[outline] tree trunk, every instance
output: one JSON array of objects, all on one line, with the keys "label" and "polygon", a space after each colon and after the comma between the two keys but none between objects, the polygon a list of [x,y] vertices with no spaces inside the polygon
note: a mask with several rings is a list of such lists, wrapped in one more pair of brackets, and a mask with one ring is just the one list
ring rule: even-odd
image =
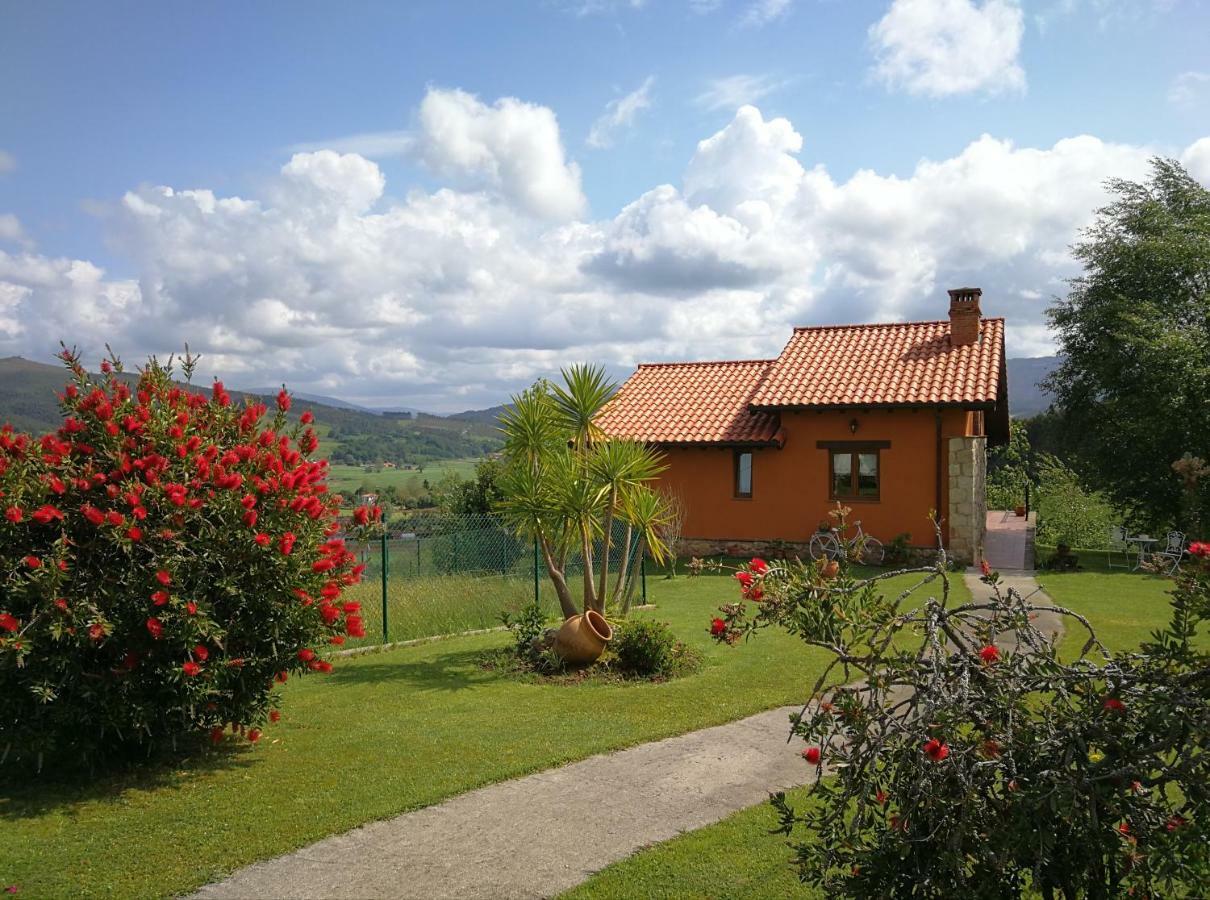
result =
[{"label": "tree trunk", "polygon": [[[625,597],[622,610],[622,616],[625,617],[629,612],[634,592],[636,581],[632,575],[629,584],[627,585]],[[647,546],[645,537],[641,537],[636,552],[636,559],[642,560],[646,552]]]},{"label": "tree trunk", "polygon": [[633,527],[632,523],[627,523],[622,551],[623,554],[619,561],[619,572],[612,599],[616,607],[627,587],[627,579],[631,557],[631,541],[633,537]]},{"label": "tree trunk", "polygon": [[548,573],[556,592],[564,619],[577,615],[579,611],[570,593],[562,566],[556,565],[545,537],[540,537],[540,544],[546,564]]},{"label": "tree trunk", "polygon": [[587,527],[582,527],[581,536],[583,564],[583,578],[584,592],[583,605],[585,611],[592,609],[601,612],[602,610],[598,608],[598,602],[595,591],[594,574],[591,533]]},{"label": "tree trunk", "polygon": [[616,489],[611,489],[604,521],[603,546],[599,583],[597,594],[603,607],[608,594],[607,592],[611,551],[612,526],[614,515],[614,508],[617,501],[617,494]]}]

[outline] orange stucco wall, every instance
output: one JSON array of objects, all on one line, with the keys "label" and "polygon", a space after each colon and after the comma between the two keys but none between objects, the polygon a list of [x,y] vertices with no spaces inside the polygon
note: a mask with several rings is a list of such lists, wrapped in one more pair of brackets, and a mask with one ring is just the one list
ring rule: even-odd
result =
[{"label": "orange stucco wall", "polygon": [[[867,532],[887,542],[900,533],[908,533],[911,545],[926,546],[934,543],[927,513],[937,507],[936,410],[782,412],[781,421],[786,440],[781,448],[754,448],[752,498],[739,500],[733,496],[733,448],[664,448],[668,466],[660,485],[678,495],[686,505],[685,539],[806,542],[835,505],[829,498],[829,450],[817,448],[817,441],[890,441],[890,448],[880,450],[880,498],[876,501],[846,501]],[[949,408],[942,411],[942,438],[982,433],[982,415]],[[946,458],[943,442],[941,478],[941,515],[948,505]],[[860,425],[856,434],[850,432],[850,423],[855,417]]]}]

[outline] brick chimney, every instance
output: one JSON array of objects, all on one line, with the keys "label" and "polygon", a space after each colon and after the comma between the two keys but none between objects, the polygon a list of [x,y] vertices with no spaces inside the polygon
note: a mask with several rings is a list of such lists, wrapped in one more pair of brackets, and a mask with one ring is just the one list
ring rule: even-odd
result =
[{"label": "brick chimney", "polygon": [[982,292],[980,288],[965,287],[949,290],[950,304],[950,338],[951,346],[964,346],[979,341],[981,316],[980,299]]}]

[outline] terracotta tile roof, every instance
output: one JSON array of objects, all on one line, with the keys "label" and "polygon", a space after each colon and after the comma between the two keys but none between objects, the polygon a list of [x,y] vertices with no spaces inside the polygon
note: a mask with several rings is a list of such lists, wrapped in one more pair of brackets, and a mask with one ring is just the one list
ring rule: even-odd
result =
[{"label": "terracotta tile roof", "polygon": [[597,422],[608,435],[650,442],[671,444],[716,443],[752,444],[781,443],[777,414],[750,411],[749,405],[753,392],[772,361],[766,360],[654,364],[641,365],[599,415]]},{"label": "terracotta tile roof", "polygon": [[996,403],[1001,386],[1004,351],[1004,319],[982,319],[980,341],[955,348],[949,342],[950,322],[943,321],[798,328],[752,395],[752,406],[771,410],[784,407]]}]

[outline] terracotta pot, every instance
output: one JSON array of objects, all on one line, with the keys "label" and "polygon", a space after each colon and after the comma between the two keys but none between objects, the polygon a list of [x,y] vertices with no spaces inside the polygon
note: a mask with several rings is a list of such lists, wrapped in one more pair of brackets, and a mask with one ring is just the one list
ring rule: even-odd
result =
[{"label": "terracotta pot", "polygon": [[566,663],[583,665],[594,662],[601,655],[612,636],[612,628],[601,614],[592,609],[584,614],[573,616],[565,620],[555,637],[554,648],[556,654]]},{"label": "terracotta pot", "polygon": [[1026,509],[1024,505],[1020,505],[1015,508],[1015,515],[1018,517],[1024,517],[1026,514]]},{"label": "terracotta pot", "polygon": [[836,577],[839,572],[839,565],[837,560],[830,560],[823,566],[821,574],[824,579],[831,579]]}]

